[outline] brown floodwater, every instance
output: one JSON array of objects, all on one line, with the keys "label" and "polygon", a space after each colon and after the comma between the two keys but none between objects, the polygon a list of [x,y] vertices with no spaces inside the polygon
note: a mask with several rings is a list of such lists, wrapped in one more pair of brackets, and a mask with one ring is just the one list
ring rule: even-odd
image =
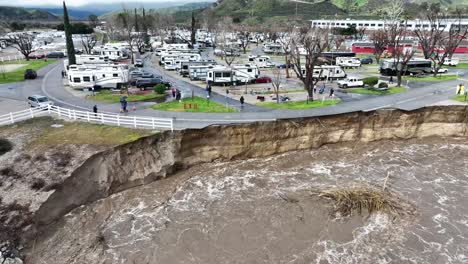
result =
[{"label": "brown floodwater", "polygon": [[[37,240],[33,249],[28,250],[28,263],[205,263],[312,263],[321,264],[334,263],[378,264],[393,263],[444,264],[468,263],[468,143],[466,138],[456,138],[401,141],[384,141],[367,144],[329,145],[316,150],[292,152],[267,158],[205,164],[197,166],[161,181],[128,190],[72,211],[45,235]],[[387,188],[415,207],[416,213],[412,215],[398,216],[381,213],[337,219],[330,215],[331,203],[316,196],[315,191],[338,187],[373,186],[380,189],[388,175]]]}]

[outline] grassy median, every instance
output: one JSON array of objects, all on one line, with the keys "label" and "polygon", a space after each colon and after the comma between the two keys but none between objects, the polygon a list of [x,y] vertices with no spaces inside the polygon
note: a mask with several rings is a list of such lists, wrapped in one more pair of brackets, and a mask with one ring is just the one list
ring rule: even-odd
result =
[{"label": "grassy median", "polygon": [[182,102],[176,101],[172,101],[153,105],[151,108],[155,110],[167,111],[186,112],[208,112],[217,113],[236,112],[236,110],[232,108],[226,106],[200,97],[195,97],[193,98],[183,98]]},{"label": "grassy median", "polygon": [[435,77],[432,75],[429,76],[425,77],[403,77],[403,80],[406,80],[418,82],[435,82],[446,81],[457,80],[459,76],[455,75],[438,75]]},{"label": "grassy median", "polygon": [[341,101],[337,99],[333,99],[331,100],[327,100],[321,101],[323,100],[308,101],[310,102],[304,101],[292,101],[281,103],[272,102],[268,102],[258,103],[257,106],[272,108],[279,109],[301,109],[316,108],[334,105],[340,102]]},{"label": "grassy median", "polygon": [[[56,62],[58,60],[56,59],[49,59],[46,61],[42,59],[40,60],[31,60],[29,61],[23,60],[11,62],[0,62],[0,83],[7,83],[24,81],[24,73],[26,69],[32,69],[36,71],[46,66]],[[14,64],[25,64],[25,65],[15,70],[8,72],[2,72],[2,64],[6,65],[9,64],[9,65]]]},{"label": "grassy median", "polygon": [[122,96],[127,96],[127,102],[132,102],[145,101],[154,99],[158,98],[162,98],[166,97],[166,94],[157,94],[152,92],[144,94],[114,94],[110,91],[105,91],[105,90],[97,93],[93,96],[89,96],[88,98],[94,101],[106,103],[119,103]]},{"label": "grassy median", "polygon": [[404,87],[392,87],[385,91],[373,89],[361,88],[347,89],[346,92],[350,93],[369,94],[375,95],[392,94],[400,93],[406,91],[406,88]]},{"label": "grassy median", "polygon": [[465,103],[468,103],[468,94],[467,96],[463,95],[459,95],[459,96],[452,97],[453,100]]}]

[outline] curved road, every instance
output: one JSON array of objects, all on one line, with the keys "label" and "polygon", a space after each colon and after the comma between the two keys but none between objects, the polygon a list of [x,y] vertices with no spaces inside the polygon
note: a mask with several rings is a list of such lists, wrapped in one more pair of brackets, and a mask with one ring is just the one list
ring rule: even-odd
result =
[{"label": "curved road", "polygon": [[[255,106],[246,106],[241,112],[233,113],[197,113],[169,112],[146,109],[151,103],[134,103],[137,109],[132,115],[140,115],[164,118],[174,118],[176,129],[193,128],[200,128],[214,124],[239,123],[262,121],[270,121],[282,119],[332,115],[358,111],[370,111],[383,108],[392,108],[406,110],[413,110],[445,100],[454,95],[456,85],[461,81],[454,81],[419,84],[417,88],[411,88],[403,93],[380,96],[363,100],[352,101],[322,108],[295,110],[271,110],[259,109]],[[93,105],[97,104],[99,111],[118,113],[120,108],[120,104],[111,104],[96,103],[73,95],[64,89],[61,76],[63,66],[61,62],[48,66],[40,70],[38,79],[24,82],[0,85],[0,97],[18,100],[26,100],[27,96],[33,94],[45,94],[61,106],[83,110],[91,110]],[[185,92],[190,91],[193,87],[196,95],[205,96],[204,90],[188,82],[174,78],[162,72],[157,72],[165,78],[175,83],[177,88]],[[211,99],[223,104],[227,101],[225,96],[213,93]],[[240,108],[238,101],[228,99],[229,107]]]}]

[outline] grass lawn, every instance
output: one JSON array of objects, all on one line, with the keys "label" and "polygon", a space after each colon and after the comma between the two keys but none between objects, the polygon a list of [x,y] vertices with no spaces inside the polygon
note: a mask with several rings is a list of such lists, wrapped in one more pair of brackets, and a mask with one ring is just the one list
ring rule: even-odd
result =
[{"label": "grass lawn", "polygon": [[[102,91],[100,92],[95,94],[95,96],[89,96],[88,98],[95,101],[106,103],[116,103],[120,102],[120,98],[124,95],[120,94],[114,94],[109,91]],[[163,98],[167,95],[165,94],[147,93],[149,94],[131,94],[127,97],[127,101],[130,102],[134,102],[148,100],[158,98]]]},{"label": "grass lawn", "polygon": [[369,94],[381,95],[382,94],[391,94],[400,93],[406,91],[406,88],[404,87],[393,87],[386,91],[382,91],[370,89],[362,88],[357,88],[347,89],[346,91],[350,93]]},{"label": "grass lawn", "polygon": [[[181,101],[183,102],[174,101],[157,104],[153,105],[151,108],[155,110],[169,111],[184,112],[208,112],[219,113],[232,112],[236,112],[236,110],[225,106],[226,105],[219,104],[215,102],[206,100],[206,99],[199,97],[192,98],[186,98]],[[189,104],[192,104],[192,108],[189,110]],[[197,104],[197,109],[194,109],[194,104]],[[186,106],[186,109],[184,109],[184,102]]]},{"label": "grass lawn", "polygon": [[455,67],[453,68],[464,69],[468,69],[468,62],[464,62],[466,63],[460,63]]},{"label": "grass lawn", "polygon": [[322,102],[321,100],[316,100],[308,103],[305,101],[294,101],[282,103],[277,104],[276,102],[268,102],[258,103],[257,106],[272,108],[281,109],[301,109],[316,108],[328,106],[337,104],[341,100],[334,99],[332,100],[326,100]]},{"label": "grass lawn", "polygon": [[461,96],[457,96],[450,98],[456,101],[467,103],[468,103],[468,96],[466,97],[467,99],[465,102],[465,95],[459,95]]},{"label": "grass lawn", "polygon": [[0,83],[7,83],[24,81],[24,73],[26,69],[32,69],[36,71],[48,65],[56,62],[58,60],[54,59],[48,59],[47,61],[41,60],[29,60],[31,61],[22,60],[14,62],[7,62],[4,64],[28,64],[24,66],[13,71],[4,73],[0,73]]},{"label": "grass lawn", "polygon": [[426,77],[403,77],[403,80],[416,81],[416,82],[421,81],[433,82],[444,81],[456,80],[459,78],[455,75],[439,75],[436,77],[432,76],[434,75],[430,75]]}]

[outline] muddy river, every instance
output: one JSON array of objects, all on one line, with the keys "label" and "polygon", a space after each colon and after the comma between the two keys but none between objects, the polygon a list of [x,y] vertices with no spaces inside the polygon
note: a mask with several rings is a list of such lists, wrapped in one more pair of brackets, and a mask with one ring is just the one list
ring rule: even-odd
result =
[{"label": "muddy river", "polygon": [[[33,249],[28,250],[28,263],[202,263],[314,263],[318,264],[353,263],[359,264],[410,263],[426,264],[468,263],[468,140],[464,139],[432,139],[404,141],[384,141],[368,144],[330,145],[317,150],[293,152],[268,158],[229,162],[218,162],[197,166],[166,179],[144,186],[131,189],[74,210],[36,242]],[[381,213],[358,215],[345,218],[335,218],[330,213],[332,204],[314,194],[315,190],[324,190],[335,187],[343,188],[361,186],[382,187],[388,174],[387,188],[415,207],[415,214],[398,216]]]}]

